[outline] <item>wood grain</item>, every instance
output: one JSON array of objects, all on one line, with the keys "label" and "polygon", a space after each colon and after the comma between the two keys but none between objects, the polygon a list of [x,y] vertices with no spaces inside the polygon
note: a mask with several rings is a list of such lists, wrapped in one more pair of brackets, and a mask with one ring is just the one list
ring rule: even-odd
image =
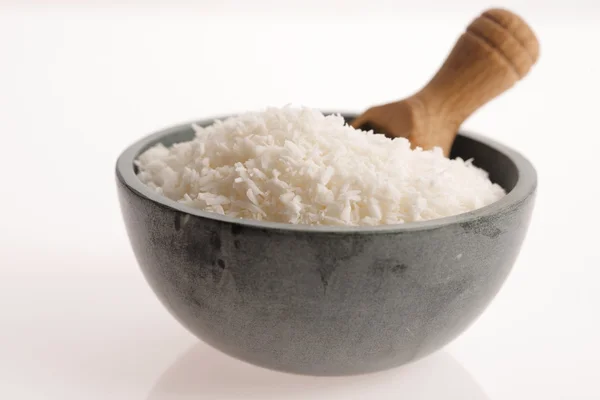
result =
[{"label": "wood grain", "polygon": [[539,43],[531,28],[517,15],[504,9],[490,9],[474,20],[460,37],[445,61],[438,71],[425,87],[409,98],[388,104],[372,107],[351,123],[356,128],[368,126],[391,137],[407,137],[413,146],[428,149],[439,146],[448,156],[459,126],[476,110],[511,87],[526,75],[539,57]]}]

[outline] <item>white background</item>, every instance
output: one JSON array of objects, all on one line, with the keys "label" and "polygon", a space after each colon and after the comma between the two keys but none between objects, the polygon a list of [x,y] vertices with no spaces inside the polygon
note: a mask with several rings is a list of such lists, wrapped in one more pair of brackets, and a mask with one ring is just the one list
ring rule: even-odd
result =
[{"label": "white background", "polygon": [[519,149],[537,166],[540,180],[538,200],[529,234],[511,276],[484,315],[465,333],[439,353],[410,366],[378,374],[351,378],[325,379],[278,374],[235,361],[198,342],[167,314],[146,284],[132,255],[120,216],[113,177],[114,163],[121,149],[146,134],[172,124],[213,115],[291,103],[321,108],[360,111],[369,106],[410,95],[429,79],[468,22],[491,4],[483,1],[268,1],[127,2],[37,1],[14,2],[0,0],[0,389],[1,399],[336,399],[600,399],[600,337],[599,168],[598,92],[600,88],[600,5],[595,1],[496,1],[519,13],[535,28],[541,43],[541,59],[524,81],[476,113],[464,126]]}]

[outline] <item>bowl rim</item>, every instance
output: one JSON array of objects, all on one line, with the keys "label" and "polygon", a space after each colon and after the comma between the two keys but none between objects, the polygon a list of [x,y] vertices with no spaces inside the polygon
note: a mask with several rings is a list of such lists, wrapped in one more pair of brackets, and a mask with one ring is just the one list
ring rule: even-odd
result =
[{"label": "bowl rim", "polygon": [[[127,147],[119,156],[116,163],[116,176],[121,183],[136,195],[149,200],[160,206],[181,213],[193,216],[251,228],[285,231],[324,233],[366,234],[387,232],[396,233],[436,229],[455,224],[468,224],[482,218],[491,216],[516,207],[527,199],[537,190],[537,173],[530,161],[517,151],[489,138],[480,135],[467,130],[459,130],[458,135],[477,141],[508,157],[517,169],[518,177],[514,188],[501,199],[484,207],[468,212],[446,217],[423,221],[409,222],[401,224],[390,224],[370,226],[307,225],[245,219],[237,218],[197,209],[172,200],[155,192],[140,181],[134,171],[134,161],[142,151],[159,142],[161,138],[177,133],[184,129],[189,129],[192,124],[206,125],[218,120],[227,118],[237,114],[233,113],[182,123],[161,129],[144,137]],[[321,111],[325,114],[338,114],[348,118],[358,116],[356,112],[328,111]]]}]

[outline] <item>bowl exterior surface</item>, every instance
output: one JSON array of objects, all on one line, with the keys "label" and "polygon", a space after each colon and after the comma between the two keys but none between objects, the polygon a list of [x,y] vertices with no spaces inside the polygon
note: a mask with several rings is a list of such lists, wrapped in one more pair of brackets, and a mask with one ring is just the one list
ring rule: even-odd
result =
[{"label": "bowl exterior surface", "polygon": [[180,322],[201,339],[226,353],[246,361],[273,369],[316,375],[339,375],[363,373],[386,369],[418,359],[438,349],[456,337],[482,312],[496,294],[510,271],[526,232],[533,204],[533,194],[517,206],[501,213],[463,224],[455,224],[421,231],[345,234],[334,232],[309,232],[263,229],[203,218],[168,208],[141,196],[118,180],[119,195],[125,222],[135,255],[148,282],[164,305]]}]

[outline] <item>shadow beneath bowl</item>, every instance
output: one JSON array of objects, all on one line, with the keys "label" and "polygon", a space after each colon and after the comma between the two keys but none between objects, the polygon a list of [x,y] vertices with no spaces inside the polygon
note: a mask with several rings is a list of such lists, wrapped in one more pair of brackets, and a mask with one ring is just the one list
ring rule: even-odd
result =
[{"label": "shadow beneath bowl", "polygon": [[489,399],[468,372],[449,354],[443,351],[409,365],[380,373],[346,377],[316,377],[295,375],[268,370],[254,366],[225,355],[203,343],[197,343],[164,372],[150,392],[147,400],[200,399],[265,399],[269,398],[284,399],[330,399],[334,397],[360,399],[376,399],[380,400],[406,398],[414,400],[423,399],[461,399],[484,400]]}]

